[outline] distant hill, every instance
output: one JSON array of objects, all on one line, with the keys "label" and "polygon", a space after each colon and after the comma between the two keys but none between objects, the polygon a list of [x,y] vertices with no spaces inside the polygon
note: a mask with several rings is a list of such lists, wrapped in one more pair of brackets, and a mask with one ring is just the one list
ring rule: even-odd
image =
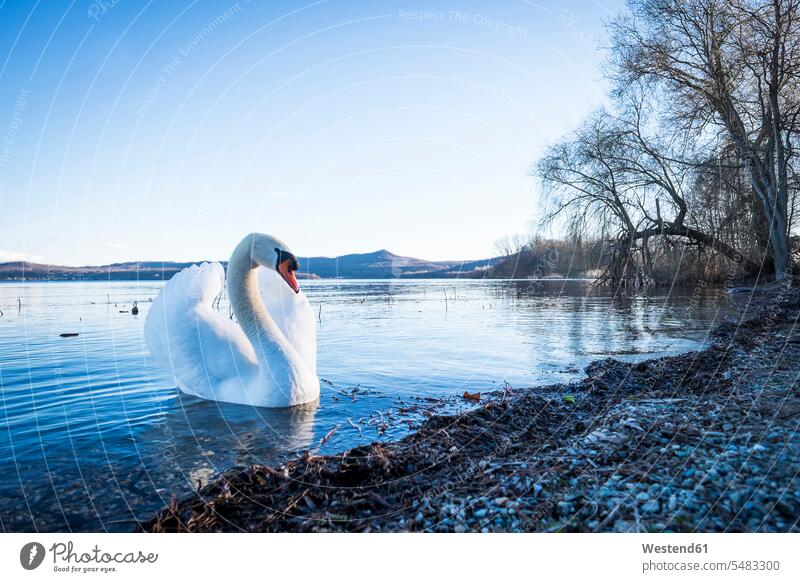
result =
[{"label": "distant hill", "polygon": [[[489,259],[470,261],[430,261],[396,255],[386,250],[369,253],[344,255],[337,257],[300,257],[301,270],[298,274],[300,278],[374,278],[431,278],[480,277],[493,265],[497,263],[498,259]],[[97,266],[72,267],[16,261],[0,263],[0,280],[30,280],[47,281],[70,280],[167,280],[179,271],[193,264],[198,264],[203,261],[191,262],[128,262]]]},{"label": "distant hill", "polygon": [[498,259],[490,259],[467,261],[432,261],[396,255],[386,249],[369,253],[344,255],[332,258],[324,257],[312,257],[300,258],[301,271],[314,274],[323,278],[381,278],[408,277],[418,278],[478,276],[486,269],[496,263]]}]

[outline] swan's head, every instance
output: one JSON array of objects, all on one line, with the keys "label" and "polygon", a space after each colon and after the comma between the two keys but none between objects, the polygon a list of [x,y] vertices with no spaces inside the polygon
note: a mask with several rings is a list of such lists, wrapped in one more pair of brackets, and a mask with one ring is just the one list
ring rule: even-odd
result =
[{"label": "swan's head", "polygon": [[251,257],[254,262],[265,268],[275,270],[291,288],[295,293],[299,293],[300,289],[295,273],[299,268],[298,259],[285,243],[278,239],[269,235],[254,233],[247,238],[251,238]]}]

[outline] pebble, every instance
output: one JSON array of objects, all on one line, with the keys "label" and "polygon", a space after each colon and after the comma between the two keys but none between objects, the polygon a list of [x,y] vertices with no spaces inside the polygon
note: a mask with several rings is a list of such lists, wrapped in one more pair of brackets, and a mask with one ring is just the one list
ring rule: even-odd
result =
[{"label": "pebble", "polygon": [[642,511],[649,513],[657,513],[660,509],[660,505],[658,500],[650,500],[642,506]]}]

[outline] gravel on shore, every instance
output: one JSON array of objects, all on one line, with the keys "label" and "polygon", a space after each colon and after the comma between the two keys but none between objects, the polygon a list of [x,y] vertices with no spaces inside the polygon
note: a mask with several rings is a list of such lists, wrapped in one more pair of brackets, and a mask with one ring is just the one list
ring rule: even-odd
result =
[{"label": "gravel on shore", "polygon": [[633,364],[606,358],[586,367],[586,378],[576,383],[494,393],[472,411],[455,416],[432,416],[413,434],[397,442],[363,446],[334,455],[318,456],[308,453],[277,467],[257,465],[225,473],[190,497],[174,502],[138,528],[143,531],[341,531],[364,532],[415,531],[441,532],[558,531],[650,532],[671,531],[800,531],[800,389],[797,382],[800,371],[800,295],[794,288],[777,286],[754,296],[742,294],[747,307],[741,320],[724,324],[714,331],[712,344],[702,351]]}]

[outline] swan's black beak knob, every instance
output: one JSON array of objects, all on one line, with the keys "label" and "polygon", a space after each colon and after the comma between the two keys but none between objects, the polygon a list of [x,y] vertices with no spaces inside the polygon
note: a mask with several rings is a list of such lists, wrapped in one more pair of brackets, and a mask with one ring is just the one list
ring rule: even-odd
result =
[{"label": "swan's black beak knob", "polygon": [[296,257],[291,253],[278,248],[274,248],[277,254],[276,269],[281,276],[292,289],[295,293],[299,293],[300,289],[299,284],[295,275],[295,271],[299,270],[299,263]]}]

